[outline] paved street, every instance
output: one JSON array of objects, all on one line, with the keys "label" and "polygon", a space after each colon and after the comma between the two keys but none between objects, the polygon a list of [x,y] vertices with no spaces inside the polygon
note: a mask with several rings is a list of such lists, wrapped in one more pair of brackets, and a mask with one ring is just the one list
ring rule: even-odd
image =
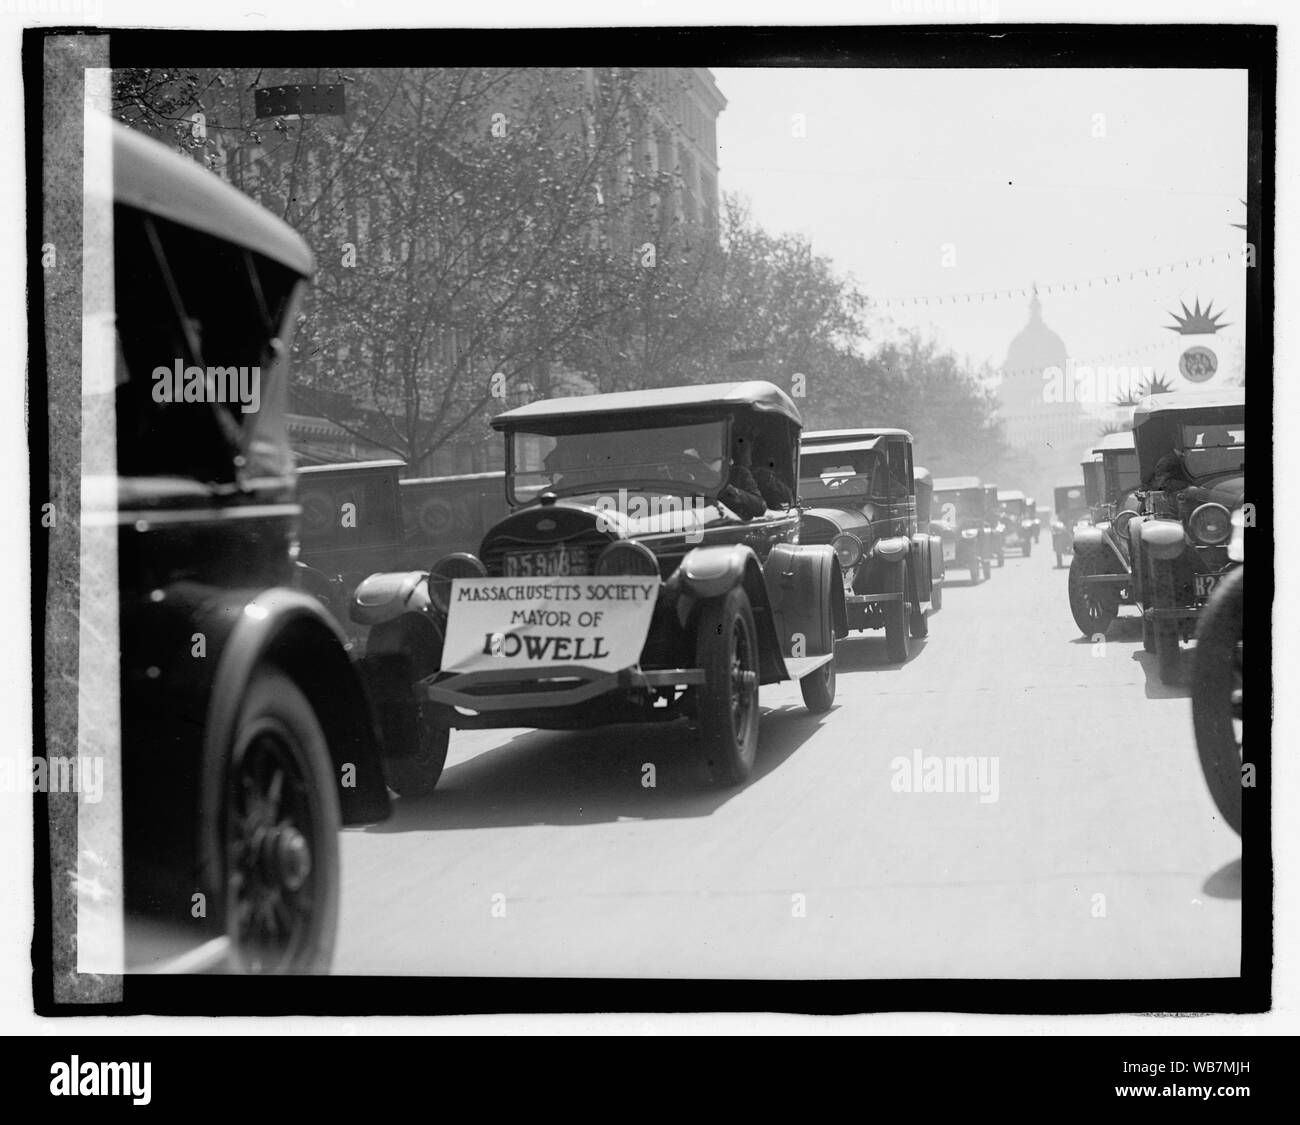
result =
[{"label": "paved street", "polygon": [[[707,788],[691,734],[684,726],[553,733],[525,731],[453,733],[447,770],[433,798],[399,803],[391,822],[342,836],[343,892],[335,971],[354,974],[802,977],[1181,977],[1237,975],[1240,951],[1239,840],[1219,822],[1197,765],[1187,695],[1161,686],[1135,616],[1121,617],[1101,649],[1079,638],[1066,604],[1066,582],[1045,535],[1031,559],[1012,557],[982,586],[952,578],[928,642],[917,642],[905,667],[885,665],[883,634],[856,634],[840,645],[837,707],[819,719],[806,715],[797,685],[766,686],[758,767],[748,786],[725,794]],[[971,792],[898,792],[902,773],[891,762],[921,756],[985,758],[991,801]],[[642,787],[644,764],[655,765],[656,787]]]}]

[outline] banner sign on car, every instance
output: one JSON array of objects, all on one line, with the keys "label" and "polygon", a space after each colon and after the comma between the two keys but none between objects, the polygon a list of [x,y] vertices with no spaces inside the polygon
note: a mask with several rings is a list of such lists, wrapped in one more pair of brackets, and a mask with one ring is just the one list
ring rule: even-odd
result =
[{"label": "banner sign on car", "polygon": [[639,663],[660,586],[655,577],[554,577],[538,578],[474,578],[453,580],[442,664],[443,671],[462,672],[510,669],[526,670],[570,666],[616,672]]}]

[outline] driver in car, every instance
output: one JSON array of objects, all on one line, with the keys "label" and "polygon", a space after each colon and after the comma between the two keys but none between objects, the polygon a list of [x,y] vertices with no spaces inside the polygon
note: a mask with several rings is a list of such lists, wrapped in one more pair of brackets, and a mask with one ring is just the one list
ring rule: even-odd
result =
[{"label": "driver in car", "polygon": [[743,519],[747,520],[761,516],[767,511],[767,503],[750,467],[752,456],[752,435],[737,432],[733,440],[731,464],[727,485],[719,497]]}]

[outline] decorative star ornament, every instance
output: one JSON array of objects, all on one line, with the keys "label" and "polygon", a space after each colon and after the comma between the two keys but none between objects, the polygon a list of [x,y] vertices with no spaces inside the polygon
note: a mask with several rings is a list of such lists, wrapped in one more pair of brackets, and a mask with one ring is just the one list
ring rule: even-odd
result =
[{"label": "decorative star ornament", "polygon": [[1212,313],[1212,301],[1208,302],[1205,311],[1201,310],[1198,297],[1193,310],[1189,310],[1183,302],[1179,301],[1184,315],[1180,317],[1177,313],[1169,313],[1178,323],[1164,326],[1168,329],[1186,335],[1214,334],[1220,328],[1229,326],[1233,322],[1219,323],[1219,319],[1226,312]]}]

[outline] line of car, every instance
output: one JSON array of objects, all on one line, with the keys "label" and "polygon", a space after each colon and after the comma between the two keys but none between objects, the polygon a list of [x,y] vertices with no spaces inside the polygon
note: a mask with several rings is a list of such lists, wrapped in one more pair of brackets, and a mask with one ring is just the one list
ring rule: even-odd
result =
[{"label": "line of car", "polygon": [[1133,408],[1132,429],[1105,435],[1082,464],[1084,482],[1056,489],[1057,515],[1053,533],[1058,556],[1071,554],[1067,596],[1076,625],[1089,639],[1104,638],[1124,606],[1136,607],[1140,613],[1144,650],[1155,656],[1160,681],[1168,685],[1180,680],[1183,641],[1196,640],[1190,681],[1198,754],[1212,795],[1226,823],[1240,834],[1243,820],[1242,687],[1244,613],[1243,590],[1244,531],[1253,510],[1244,500],[1245,398],[1242,387],[1180,391],[1147,397]]}]

